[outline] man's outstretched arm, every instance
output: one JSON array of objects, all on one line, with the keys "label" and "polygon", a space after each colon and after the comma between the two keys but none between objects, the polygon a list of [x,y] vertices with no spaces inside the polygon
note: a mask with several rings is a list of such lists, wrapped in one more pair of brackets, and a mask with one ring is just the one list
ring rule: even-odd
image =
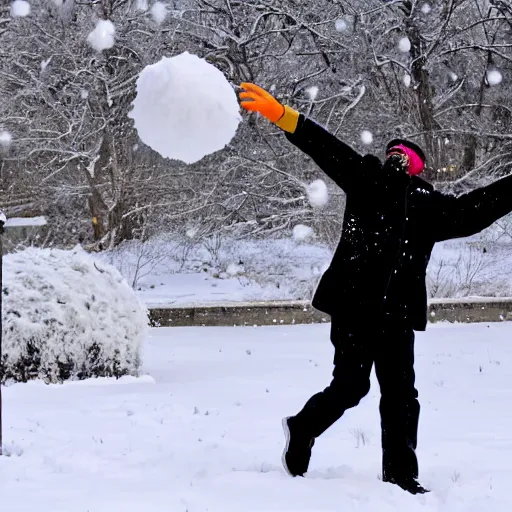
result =
[{"label": "man's outstretched arm", "polygon": [[284,131],[289,141],[306,154],[310,156],[323,171],[345,191],[349,188],[358,176],[357,168],[362,160],[362,156],[346,144],[341,141],[318,124],[288,106],[282,105],[269,93],[255,84],[247,83],[242,83],[241,87],[246,90],[240,94],[242,107],[249,111],[257,111]]},{"label": "man's outstretched arm", "polygon": [[454,238],[467,237],[478,233],[512,211],[512,174],[485,186],[459,196],[449,195],[434,191],[433,200],[433,208],[431,220],[436,242]]}]

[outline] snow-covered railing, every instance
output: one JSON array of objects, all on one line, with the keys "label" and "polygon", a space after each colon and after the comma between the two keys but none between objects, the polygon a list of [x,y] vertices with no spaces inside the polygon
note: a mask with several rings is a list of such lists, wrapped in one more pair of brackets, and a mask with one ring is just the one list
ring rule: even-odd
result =
[{"label": "snow-covered railing", "polygon": [[32,217],[26,217],[28,218],[20,217],[15,217],[6,219],[5,214],[1,213],[0,216],[0,220],[4,219],[4,229],[8,230],[20,228],[35,227],[39,227],[47,225],[47,221],[44,216]]}]

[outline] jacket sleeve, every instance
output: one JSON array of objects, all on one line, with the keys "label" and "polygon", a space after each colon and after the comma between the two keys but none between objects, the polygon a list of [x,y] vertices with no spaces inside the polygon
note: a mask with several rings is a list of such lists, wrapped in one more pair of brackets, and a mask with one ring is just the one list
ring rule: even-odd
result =
[{"label": "jacket sleeve", "polygon": [[454,238],[467,237],[478,233],[491,225],[496,221],[512,211],[512,174],[494,182],[487,186],[476,189],[460,196],[451,195],[434,192],[435,198],[435,205],[431,221],[435,240],[437,242]]},{"label": "jacket sleeve", "polygon": [[301,114],[298,121],[297,127],[293,133],[286,132],[286,137],[300,150],[312,158],[315,163],[339,186],[346,192],[360,176],[360,168],[362,161],[362,156],[346,144],[341,141],[317,123]]}]

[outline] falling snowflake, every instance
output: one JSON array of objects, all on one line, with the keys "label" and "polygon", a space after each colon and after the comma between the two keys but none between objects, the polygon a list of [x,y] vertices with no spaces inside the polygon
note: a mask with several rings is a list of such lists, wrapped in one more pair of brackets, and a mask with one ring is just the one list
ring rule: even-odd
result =
[{"label": "falling snowflake", "polygon": [[0,134],[0,145],[6,147],[10,145],[12,141],[12,135],[7,131],[1,131]]},{"label": "falling snowflake", "polygon": [[313,230],[311,227],[300,224],[296,225],[293,229],[293,237],[295,241],[303,241],[313,236]]},{"label": "falling snowflake", "polygon": [[25,17],[29,15],[31,11],[31,9],[30,5],[27,1],[23,0],[16,0],[12,3],[11,8],[11,13],[13,17]]},{"label": "falling snowflake", "polygon": [[399,50],[404,53],[408,53],[411,49],[411,43],[408,37],[404,37],[402,38],[401,38],[398,44]]},{"label": "falling snowflake", "polygon": [[492,70],[487,73],[487,78],[489,85],[493,86],[501,83],[503,78],[501,72],[497,70]]},{"label": "falling snowflake", "polygon": [[164,21],[168,14],[167,7],[164,3],[160,2],[155,2],[151,8],[150,12],[155,22],[159,25]]},{"label": "falling snowflake", "polygon": [[336,19],[335,26],[336,30],[340,32],[346,31],[348,27],[348,25],[346,21],[342,19],[338,19],[337,21]]},{"label": "falling snowflake", "polygon": [[318,94],[319,88],[316,86],[312,86],[305,90],[312,102],[313,101],[316,99],[316,98]]},{"label": "falling snowflake", "polygon": [[364,130],[361,134],[361,141],[365,144],[371,144],[373,141],[373,135],[370,131]]},{"label": "falling snowflake", "polygon": [[307,187],[307,192],[309,203],[314,207],[322,207],[326,205],[329,199],[328,194],[328,190],[326,185],[324,181],[319,178],[311,183]]}]

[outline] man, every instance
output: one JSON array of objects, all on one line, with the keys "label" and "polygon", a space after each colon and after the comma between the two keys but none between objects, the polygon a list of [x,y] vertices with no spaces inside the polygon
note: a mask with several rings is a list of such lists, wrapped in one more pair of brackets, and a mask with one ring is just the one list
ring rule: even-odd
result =
[{"label": "man", "polygon": [[429,492],[418,483],[418,464],[415,452],[420,408],[415,387],[414,358],[414,331],[424,331],[427,324],[426,270],[434,243],[439,241],[476,234],[512,210],[512,175],[458,197],[440,193],[418,176],[425,167],[425,155],[417,145],[409,141],[396,139],[388,143],[384,165],[375,155],[362,156],[310,119],[287,106],[283,106],[267,92],[254,84],[243,83],[240,97],[245,110],[259,112],[284,131],[288,140],[309,156],[346,194],[346,206],[341,239],[328,269],[319,282],[311,305],[331,316],[331,340],[335,349],[333,379],[326,389],[310,398],[299,413],[282,421],[287,439],[283,460],[284,468],[293,476],[303,476],[307,471],[315,439],[340,418],[347,409],[356,406],[370,389],[370,374],[374,362],[381,393],[380,407],[383,457],[382,476],[384,481],[393,483],[413,494]]}]

